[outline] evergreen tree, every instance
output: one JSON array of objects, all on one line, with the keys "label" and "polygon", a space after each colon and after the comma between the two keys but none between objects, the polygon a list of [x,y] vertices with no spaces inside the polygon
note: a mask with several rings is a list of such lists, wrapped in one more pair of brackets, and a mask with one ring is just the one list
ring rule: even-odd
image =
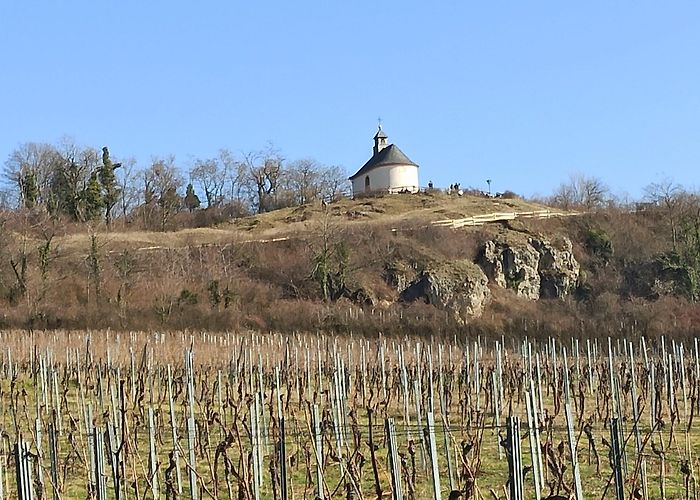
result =
[{"label": "evergreen tree", "polygon": [[93,172],[90,177],[89,181],[85,188],[81,194],[81,211],[84,220],[93,220],[101,216],[104,203],[101,187],[98,181],[97,173]]},{"label": "evergreen tree", "polygon": [[186,193],[184,201],[186,208],[191,212],[200,207],[201,203],[200,199],[194,191],[193,184],[189,183],[186,189]]},{"label": "evergreen tree", "polygon": [[38,189],[36,177],[33,171],[29,170],[26,173],[22,174],[21,180],[22,198],[24,207],[30,209],[36,205],[38,198]]},{"label": "evergreen tree", "polygon": [[60,213],[67,215],[74,220],[81,220],[83,215],[82,208],[82,203],[85,189],[86,189],[81,170],[78,164],[71,158],[58,164],[56,169],[53,174],[51,182],[51,213],[57,214]]},{"label": "evergreen tree", "polygon": [[108,148],[103,146],[102,151],[102,164],[98,171],[99,179],[102,189],[102,198],[105,211],[105,222],[109,227],[111,224],[111,213],[113,208],[119,200],[121,193],[114,171],[121,166],[120,162],[115,164],[111,161]]}]

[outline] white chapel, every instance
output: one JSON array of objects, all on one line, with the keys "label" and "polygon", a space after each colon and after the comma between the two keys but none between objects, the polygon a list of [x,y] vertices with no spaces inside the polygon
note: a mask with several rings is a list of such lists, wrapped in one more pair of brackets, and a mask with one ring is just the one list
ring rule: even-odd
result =
[{"label": "white chapel", "polygon": [[352,183],[353,196],[358,196],[364,193],[377,192],[397,193],[402,192],[418,192],[420,188],[418,177],[418,165],[413,162],[394,144],[388,144],[388,137],[384,132],[380,124],[377,132],[374,137],[373,156],[349,179]]}]

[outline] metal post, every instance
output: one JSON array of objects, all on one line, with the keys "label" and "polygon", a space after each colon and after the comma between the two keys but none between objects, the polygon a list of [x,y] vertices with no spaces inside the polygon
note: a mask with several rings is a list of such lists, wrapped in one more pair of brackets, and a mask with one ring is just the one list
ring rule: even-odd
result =
[{"label": "metal post", "polygon": [[[526,405],[528,420],[528,434],[530,446],[533,482],[535,489],[535,499],[540,500],[541,496],[541,476],[539,450],[539,439],[535,439],[535,431],[537,424],[537,419],[536,414],[533,409],[531,392],[526,392]],[[532,389],[532,381],[529,382]]]},{"label": "metal post", "polygon": [[432,411],[427,411],[427,418],[429,447],[432,475],[433,491],[434,495],[433,496],[434,500],[441,500],[441,492],[440,479],[437,455],[437,449],[435,437],[435,423],[434,416]]},{"label": "metal post", "polygon": [[[121,470],[122,465],[121,460],[121,453],[120,448],[117,444],[117,439],[115,433],[115,427],[111,422],[107,422],[107,431],[108,451],[110,455],[110,460],[112,472],[112,478],[114,485],[115,499],[119,500],[123,498]],[[58,500],[57,498],[53,500]]]},{"label": "metal post", "polygon": [[387,418],[385,422],[385,428],[388,441],[388,454],[390,471],[392,483],[392,500],[403,500],[403,497],[401,481],[401,465],[397,451],[396,434],[395,424],[393,418]]},{"label": "metal post", "polygon": [[172,368],[168,364],[167,369],[168,384],[167,389],[169,404],[171,430],[173,449],[173,459],[175,466],[176,486],[178,495],[182,496],[182,476],[180,466],[180,448],[178,444],[178,435],[175,411],[175,405],[172,392]]},{"label": "metal post", "polygon": [[625,500],[624,484],[623,479],[621,455],[620,442],[620,434],[618,418],[612,418],[610,427],[611,449],[612,458],[616,500]]},{"label": "metal post", "polygon": [[287,462],[286,458],[285,435],[285,420],[283,416],[280,420],[279,460],[280,464],[280,491],[282,500],[288,500],[287,472],[286,467]]},{"label": "metal post", "polygon": [[96,500],[107,500],[107,491],[106,480],[104,472],[104,466],[105,462],[104,457],[104,439],[101,428],[95,427],[93,428],[94,438],[93,440],[94,446],[95,486]]},{"label": "metal post", "polygon": [[638,458],[640,462],[640,472],[643,496],[644,500],[648,500],[648,489],[646,467],[646,459],[642,453],[642,447],[643,447],[641,435],[639,428],[639,421],[641,417],[638,406],[637,395],[637,385],[635,373],[635,365],[633,344],[630,341],[629,346],[629,352],[631,376],[632,394],[632,400],[633,418],[634,420],[633,427],[635,434],[635,441]]},{"label": "metal post", "polygon": [[149,445],[149,470],[151,489],[154,500],[155,499],[159,498],[159,489],[157,469],[158,467],[158,460],[156,452],[156,441],[154,415],[153,407],[148,407],[148,423]]},{"label": "metal post", "polygon": [[312,408],[312,414],[314,434],[314,447],[316,458],[317,491],[317,498],[320,500],[324,500],[323,473],[323,449],[320,422],[319,406],[315,403]]},{"label": "metal post", "polygon": [[518,417],[509,417],[507,431],[508,458],[509,472],[509,482],[510,500],[524,500],[524,491],[523,468],[520,441],[520,426]]},{"label": "metal post", "polygon": [[[496,378],[496,371],[492,371],[492,382],[493,404],[494,416],[496,428],[500,428],[501,422],[500,415],[501,411],[500,404],[500,400]],[[502,458],[502,448],[499,444],[500,439],[496,433],[496,444],[498,451],[498,459],[501,460]]]},{"label": "metal post", "polygon": [[196,424],[194,414],[194,395],[193,354],[191,350],[186,352],[187,397],[188,395],[188,414],[187,421],[188,443],[189,477],[190,493],[192,500],[198,500],[198,491],[197,478],[195,470],[196,460],[195,452],[196,442]]},{"label": "metal post", "polygon": [[567,400],[565,404],[565,412],[567,423],[567,428],[569,444],[573,469],[574,480],[576,500],[583,500],[583,494],[577,453],[576,444],[576,439],[572,416],[571,403],[567,393]]},{"label": "metal post", "polygon": [[569,369],[566,348],[563,348],[563,359],[565,395],[565,416],[567,424],[567,431],[573,469],[576,500],[583,500],[583,496],[577,452],[576,445],[576,440],[571,405],[571,399],[569,379]]},{"label": "metal post", "polygon": [[257,408],[258,400],[256,396],[250,406],[250,421],[251,443],[252,462],[253,474],[253,491],[255,500],[260,500],[260,479],[261,471],[259,470],[260,466],[258,455],[259,454],[258,449],[260,445],[257,427],[258,427],[258,421]]},{"label": "metal post", "polygon": [[[5,467],[6,461],[4,450],[4,442],[3,444],[0,456],[0,500],[4,500],[5,480]],[[58,500],[55,496],[53,500]]]},{"label": "metal post", "polygon": [[29,452],[27,443],[20,437],[15,446],[16,473],[18,492],[18,500],[34,500],[33,481],[32,482],[31,466],[29,458]]}]

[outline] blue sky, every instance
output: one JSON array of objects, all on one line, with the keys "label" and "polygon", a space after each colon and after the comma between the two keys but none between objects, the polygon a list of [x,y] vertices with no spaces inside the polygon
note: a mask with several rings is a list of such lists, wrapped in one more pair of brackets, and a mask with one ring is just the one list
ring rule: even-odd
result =
[{"label": "blue sky", "polygon": [[109,146],[114,157],[135,157],[142,166],[154,155],[174,154],[184,168],[195,157],[212,157],[219,148],[250,152],[272,142],[290,159],[312,157],[324,163],[342,165],[350,175],[368,159],[379,115],[390,140],[421,166],[421,182],[445,186],[453,182],[484,188],[491,177],[494,190],[510,189],[527,195],[549,193],[574,171],[600,177],[617,192],[639,197],[644,185],[667,176],[688,187],[700,186],[700,2],[496,2],[328,1],[263,2],[95,1],[25,1],[0,5],[0,161],[22,142],[57,142],[64,134],[93,147]]}]

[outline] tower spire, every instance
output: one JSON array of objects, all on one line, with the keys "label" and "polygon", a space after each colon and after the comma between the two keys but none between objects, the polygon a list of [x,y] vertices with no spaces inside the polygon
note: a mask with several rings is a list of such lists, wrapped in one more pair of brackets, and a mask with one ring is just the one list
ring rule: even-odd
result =
[{"label": "tower spire", "polygon": [[382,127],[381,118],[378,118],[378,130],[374,137],[374,141],[373,154],[375,155],[383,149],[389,145],[387,144],[388,136],[383,132]]}]

